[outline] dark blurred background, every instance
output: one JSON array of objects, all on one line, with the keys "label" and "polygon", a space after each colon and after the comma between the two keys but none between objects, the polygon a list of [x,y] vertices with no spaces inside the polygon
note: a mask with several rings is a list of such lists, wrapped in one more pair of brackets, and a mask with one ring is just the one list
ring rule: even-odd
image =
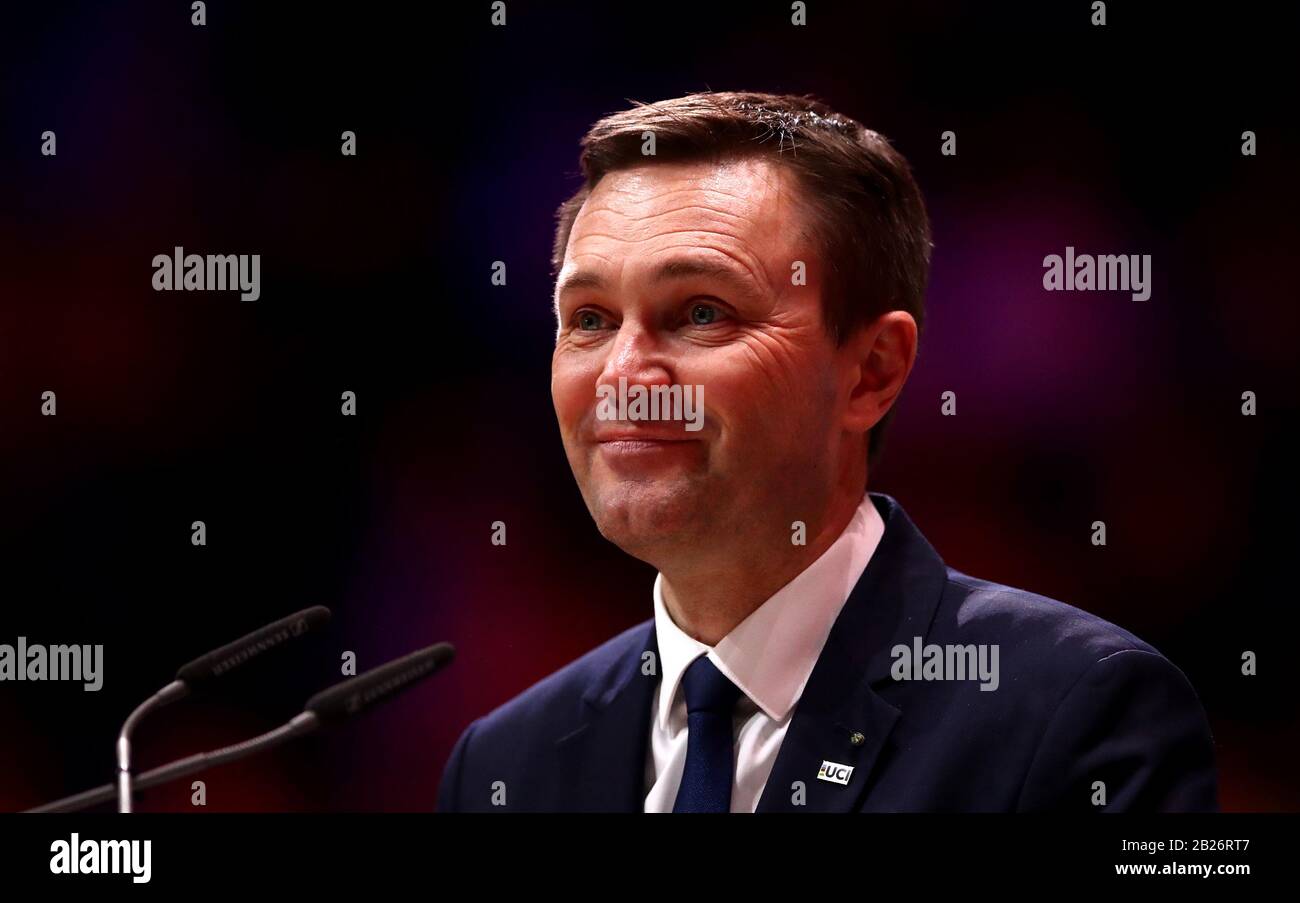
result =
[{"label": "dark blurred background", "polygon": [[[215,696],[174,706],[137,733],[141,768],[273,728],[339,675],[341,653],[354,650],[361,669],[440,639],[459,647],[452,669],[363,719],[251,761],[205,773],[209,810],[431,810],[450,745],[468,722],[651,612],[653,571],[600,539],[563,457],[548,390],[553,325],[548,262],[555,207],[577,187],[577,141],[597,117],[628,105],[710,88],[812,93],[891,138],[913,164],[933,220],[935,251],[922,351],[870,488],[895,495],[952,567],[1064,600],[1121,624],[1162,650],[1190,676],[1212,718],[1225,810],[1300,810],[1292,561],[1296,532],[1297,245],[1295,11],[1241,3],[1205,11],[1111,2],[1105,28],[1089,25],[1090,4],[809,3],[807,27],[790,26],[790,4],[510,3],[506,28],[490,26],[490,4],[208,3],[206,27],[191,26],[189,3],[44,4],[38,12],[6,10],[0,67],[0,643],[104,643],[105,685],[97,694],[68,683],[0,683],[0,810],[22,809],[111,779],[113,738],[125,714],[190,658],[295,608],[326,603],[336,614],[329,631],[238,673]],[[262,297],[151,290],[152,258],[179,245],[195,253],[261,253]],[[1081,252],[1152,254],[1153,294],[1043,292],[1042,258],[1070,244]],[[185,783],[141,794],[139,809],[192,811]],[[957,391],[958,417],[939,416],[939,394]],[[58,392],[58,416],[39,416],[42,391]],[[941,157],[939,134],[957,131],[958,156]],[[1258,132],[1258,157],[1240,155],[1244,129]],[[340,156],[341,131],[357,132],[357,157]],[[1259,676],[1240,675],[1242,651],[1258,653]],[[339,415],[344,390],[358,393],[358,417]],[[508,285],[490,285],[492,260],[508,262]],[[1107,521],[1108,546],[1091,546],[1090,523]],[[191,521],[207,522],[208,546],[190,545]],[[57,157],[39,155],[45,129],[57,132]],[[1258,393],[1259,416],[1240,415],[1245,390]],[[488,542],[494,520],[509,525],[505,548]]]}]

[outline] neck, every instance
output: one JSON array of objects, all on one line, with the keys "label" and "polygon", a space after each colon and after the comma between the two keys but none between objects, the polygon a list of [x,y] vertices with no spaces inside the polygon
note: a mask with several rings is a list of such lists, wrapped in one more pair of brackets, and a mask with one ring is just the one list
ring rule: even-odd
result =
[{"label": "neck", "polygon": [[[816,561],[841,535],[852,519],[865,491],[864,487],[856,493],[836,493],[814,535],[808,536],[806,545],[793,545],[787,532],[773,540],[754,542],[751,536],[706,561],[694,560],[687,565],[661,567],[663,601],[675,624],[695,640],[713,647],[773,595]],[[773,547],[782,550],[782,554],[772,554]]]}]

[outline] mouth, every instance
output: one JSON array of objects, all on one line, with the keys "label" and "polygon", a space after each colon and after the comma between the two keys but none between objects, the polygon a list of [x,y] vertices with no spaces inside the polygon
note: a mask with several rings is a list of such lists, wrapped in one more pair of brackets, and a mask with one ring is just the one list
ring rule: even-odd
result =
[{"label": "mouth", "polygon": [[595,442],[602,446],[614,444],[621,445],[627,444],[632,445],[642,444],[649,445],[698,442],[699,438],[684,436],[679,432],[659,431],[644,429],[631,430],[623,429],[598,433],[595,437]]},{"label": "mouth", "polygon": [[617,472],[638,473],[685,466],[697,460],[702,444],[700,440],[672,434],[643,431],[618,431],[596,436],[595,445],[601,458]]},{"label": "mouth", "polygon": [[619,439],[603,440],[597,444],[602,450],[613,453],[628,454],[677,449],[687,445],[693,440],[667,440],[638,438],[636,439]]},{"label": "mouth", "polygon": [[598,439],[596,443],[602,446],[611,445],[648,445],[681,444],[700,441],[678,437],[662,437],[630,436],[615,436]]}]

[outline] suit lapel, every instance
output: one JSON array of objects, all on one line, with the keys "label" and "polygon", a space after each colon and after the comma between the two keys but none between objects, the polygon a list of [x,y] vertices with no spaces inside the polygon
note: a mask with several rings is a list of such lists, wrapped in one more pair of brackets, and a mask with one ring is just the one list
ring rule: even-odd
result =
[{"label": "suit lapel", "polygon": [[[554,811],[599,812],[640,812],[644,809],[646,766],[652,701],[659,683],[658,652],[653,620],[641,627],[632,653],[616,661],[582,698],[583,714],[580,724],[560,737],[556,743],[560,777],[555,790],[561,795],[550,808]],[[655,668],[651,674],[643,674],[644,653],[648,651],[654,653]]]},{"label": "suit lapel", "polygon": [[[791,811],[824,812],[852,811],[900,714],[846,667],[847,658],[839,654],[821,659],[794,713],[757,807],[758,812]],[[829,766],[827,779],[819,777],[824,762]]]},{"label": "suit lapel", "polygon": [[[888,753],[888,739],[902,713],[876,692],[890,683],[891,648],[927,634],[947,578],[943,562],[894,499],[884,494],[870,494],[885,523],[885,532],[872,558],[841,611],[805,687],[756,810],[760,811],[847,812],[862,808],[873,770]],[[844,783],[818,778],[824,762],[846,768],[828,768],[830,777],[848,781]],[[796,782],[802,782],[804,792],[800,795]]]}]

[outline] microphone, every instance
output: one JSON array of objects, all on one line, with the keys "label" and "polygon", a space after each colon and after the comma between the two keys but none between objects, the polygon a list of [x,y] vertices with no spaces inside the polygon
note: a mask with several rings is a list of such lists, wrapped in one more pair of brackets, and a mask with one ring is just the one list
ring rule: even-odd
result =
[{"label": "microphone", "polygon": [[176,679],[193,688],[198,688],[239,667],[256,657],[327,623],[332,615],[326,606],[315,606],[297,612],[265,626],[196,659],[178,669]]},{"label": "microphone", "polygon": [[443,642],[414,652],[335,685],[312,696],[304,706],[305,712],[313,714],[322,724],[339,722],[370,708],[378,702],[388,699],[449,663],[454,657],[455,651],[451,644]]},{"label": "microphone", "polygon": [[[313,732],[323,725],[338,724],[391,698],[439,670],[453,660],[456,650],[445,641],[420,650],[339,683],[310,697],[301,713],[275,729],[240,743],[183,758],[138,775],[133,782],[136,788],[145,789],[222,764],[233,762]],[[30,813],[72,812],[108,801],[114,797],[114,784],[105,785],[26,811]]]},{"label": "microphone", "polygon": [[315,606],[295,613],[263,627],[194,660],[179,669],[175,680],[151,696],[133,710],[124,723],[118,737],[116,748],[119,812],[131,813],[132,781],[130,771],[131,748],[130,737],[136,727],[148,713],[187,696],[193,689],[200,689],[221,676],[245,664],[254,658],[327,623],[332,615],[325,606]]}]

